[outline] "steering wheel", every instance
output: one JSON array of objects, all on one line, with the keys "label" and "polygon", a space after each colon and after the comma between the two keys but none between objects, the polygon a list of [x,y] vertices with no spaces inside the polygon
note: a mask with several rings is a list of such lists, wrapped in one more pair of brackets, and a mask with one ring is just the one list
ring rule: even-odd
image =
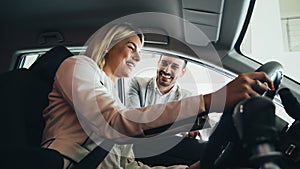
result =
[{"label": "steering wheel", "polygon": [[[242,148],[242,144],[236,129],[234,126],[232,116],[233,112],[224,112],[214,131],[207,142],[204,150],[203,155],[200,160],[201,162],[201,169],[223,168],[234,167],[249,167],[248,157],[251,155],[248,153],[241,153]],[[278,90],[283,78],[283,72],[282,65],[277,62],[273,61],[265,64],[258,68],[255,72],[265,72],[270,78],[273,82],[275,89],[274,91],[269,90],[264,93],[262,97],[267,97],[272,100],[276,94],[277,90]],[[248,152],[247,150],[242,152]]]},{"label": "steering wheel", "polygon": [[273,82],[275,89],[274,91],[270,90],[266,91],[267,92],[263,95],[271,99],[273,99],[275,96],[278,90],[283,78],[283,69],[281,64],[277,62],[273,61],[272,61],[263,65],[256,70],[256,72],[265,72],[270,78]]}]

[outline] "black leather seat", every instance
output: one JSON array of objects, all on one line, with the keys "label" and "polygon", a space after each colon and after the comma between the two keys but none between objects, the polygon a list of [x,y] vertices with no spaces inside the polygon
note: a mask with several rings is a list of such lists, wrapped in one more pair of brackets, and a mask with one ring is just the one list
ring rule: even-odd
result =
[{"label": "black leather seat", "polygon": [[57,46],[48,51],[41,57],[28,69],[19,69],[7,72],[0,75],[0,91],[1,95],[0,100],[0,131],[1,129],[0,150],[1,155],[0,162],[0,169],[7,168],[28,168],[32,169],[36,168],[40,169],[61,168],[63,167],[63,160],[61,155],[57,152],[58,151],[40,148],[40,144],[42,136],[42,132],[44,127],[44,121],[42,115],[42,111],[48,104],[48,93],[51,91],[55,74],[57,69],[62,61],[73,54],[64,47],[62,46]]}]

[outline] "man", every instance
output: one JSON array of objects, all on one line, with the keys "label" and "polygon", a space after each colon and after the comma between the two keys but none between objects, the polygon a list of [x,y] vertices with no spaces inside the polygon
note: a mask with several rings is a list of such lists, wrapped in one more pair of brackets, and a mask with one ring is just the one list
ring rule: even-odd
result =
[{"label": "man", "polygon": [[178,100],[191,95],[189,91],[181,88],[177,81],[181,77],[186,73],[186,67],[187,61],[178,58],[167,56],[162,55],[158,61],[157,69],[157,73],[156,77],[150,78],[134,77],[131,81],[128,93],[128,99],[126,104],[128,108],[133,108],[144,107],[153,104],[165,103],[174,100]]},{"label": "man", "polygon": [[[152,104],[159,104],[182,99],[193,94],[189,91],[184,89],[178,84],[178,79],[184,76],[186,72],[187,61],[179,58],[170,56],[162,55],[158,61],[157,67],[156,76],[152,78],[136,77],[133,78],[130,83],[128,93],[128,98],[126,101],[126,107],[131,108],[145,107]],[[198,130],[193,132],[188,132],[187,136],[190,138],[183,138],[185,139],[176,136],[168,138],[164,140],[160,140],[157,142],[152,142],[152,145],[159,147],[166,143],[164,142],[170,142],[177,141],[183,139],[180,143],[162,155],[163,156],[172,154],[171,156],[180,154],[184,157],[188,157],[183,154],[183,149],[190,154],[188,156],[190,159],[191,157],[190,151],[186,149],[186,145],[193,148],[193,150],[202,149],[202,145],[199,145],[198,141],[194,138],[201,135]],[[163,164],[172,165],[180,162],[178,160],[174,161],[170,160],[166,161],[162,161],[163,158],[159,155],[151,157],[140,159],[139,160],[147,164],[152,165],[159,165]],[[146,146],[136,144],[134,148],[136,154],[143,153],[150,150],[147,150]],[[197,160],[200,151],[197,151],[196,157],[193,159]],[[184,160],[180,163],[185,163],[188,161]],[[198,147],[193,147],[194,143]]]}]

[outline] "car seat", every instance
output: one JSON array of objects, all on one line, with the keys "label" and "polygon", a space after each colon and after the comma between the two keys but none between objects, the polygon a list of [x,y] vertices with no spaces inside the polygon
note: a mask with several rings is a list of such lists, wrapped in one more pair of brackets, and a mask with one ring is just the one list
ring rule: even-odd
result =
[{"label": "car seat", "polygon": [[42,136],[42,132],[44,127],[44,121],[42,115],[42,111],[48,104],[48,93],[51,91],[54,78],[56,71],[62,61],[66,58],[73,55],[72,53],[62,46],[56,46],[44,54],[28,69],[18,69],[3,73],[0,76],[0,94],[1,92],[0,107],[1,118],[0,127],[1,131],[0,148],[1,155],[0,168],[41,168],[46,169],[63,167],[63,160],[61,155],[57,151],[48,149],[40,148],[40,144]]}]

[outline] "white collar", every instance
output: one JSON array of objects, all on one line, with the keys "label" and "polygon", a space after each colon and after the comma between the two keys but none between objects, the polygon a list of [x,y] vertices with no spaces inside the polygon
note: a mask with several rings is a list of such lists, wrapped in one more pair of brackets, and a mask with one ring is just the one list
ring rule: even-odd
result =
[{"label": "white collar", "polygon": [[164,94],[162,94],[157,85],[156,77],[152,77],[154,78],[151,80],[153,80],[154,90],[160,94],[161,95],[165,95],[176,92],[176,91],[179,87],[179,84],[176,82],[170,91]]}]

